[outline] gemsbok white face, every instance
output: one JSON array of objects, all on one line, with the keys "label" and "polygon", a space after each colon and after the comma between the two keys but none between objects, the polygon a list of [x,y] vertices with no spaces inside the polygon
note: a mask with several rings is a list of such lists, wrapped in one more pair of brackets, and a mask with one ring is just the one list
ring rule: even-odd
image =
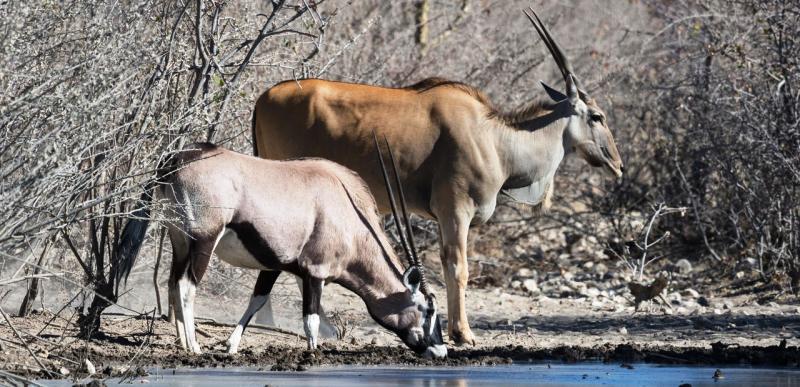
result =
[{"label": "gemsbok white face", "polygon": [[415,267],[410,267],[403,276],[403,281],[409,291],[410,300],[412,304],[406,312],[408,316],[412,316],[413,322],[407,330],[398,334],[406,345],[417,353],[429,358],[440,358],[446,356],[447,351],[443,341],[440,319],[437,313],[435,297],[431,294],[423,294],[420,290],[422,276],[420,270]]}]

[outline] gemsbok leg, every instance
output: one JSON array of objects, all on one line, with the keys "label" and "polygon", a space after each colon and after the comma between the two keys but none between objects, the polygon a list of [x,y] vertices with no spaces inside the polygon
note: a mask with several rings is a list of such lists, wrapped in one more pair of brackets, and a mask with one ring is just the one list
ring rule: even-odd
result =
[{"label": "gemsbok leg", "polygon": [[317,348],[319,327],[320,320],[319,316],[321,303],[321,295],[324,284],[323,280],[315,278],[309,276],[302,281],[303,285],[303,316],[304,328],[308,343],[308,348],[312,350]]},{"label": "gemsbok leg", "polygon": [[[256,322],[269,326],[279,327],[275,322],[273,309],[272,306],[273,295],[269,294],[266,298],[266,302],[261,309],[256,312]],[[337,331],[326,315],[324,307],[320,306],[319,314],[320,322],[320,329],[319,330],[321,337],[329,339],[330,338],[337,338]],[[294,276],[298,287],[302,295],[303,289],[302,280],[298,277]]]},{"label": "gemsbok leg", "polygon": [[[176,325],[181,344],[184,348],[196,353],[201,353],[200,347],[196,340],[194,314],[193,308],[196,289],[196,285],[203,277],[210,260],[215,243],[215,239],[202,239],[198,238],[188,242],[184,241],[188,248],[185,254],[175,253],[170,278],[170,286],[174,289],[172,293]],[[175,236],[175,239],[184,239],[185,235]]]},{"label": "gemsbok leg", "polygon": [[252,318],[266,303],[269,297],[271,291],[281,271],[260,271],[259,275],[247,308],[245,312],[242,316],[227,342],[228,347],[227,351],[232,354],[237,352],[242,335],[246,327]]}]

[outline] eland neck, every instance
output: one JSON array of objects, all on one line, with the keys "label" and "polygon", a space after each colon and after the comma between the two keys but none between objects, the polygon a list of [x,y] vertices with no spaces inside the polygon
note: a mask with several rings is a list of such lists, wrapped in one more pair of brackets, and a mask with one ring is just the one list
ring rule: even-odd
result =
[{"label": "eland neck", "polygon": [[534,184],[548,184],[552,178],[565,155],[564,134],[570,116],[562,104],[556,104],[549,107],[544,107],[523,117],[510,117],[516,121],[504,123],[502,128],[498,132],[498,150],[503,160],[507,178],[503,188],[518,188]]}]

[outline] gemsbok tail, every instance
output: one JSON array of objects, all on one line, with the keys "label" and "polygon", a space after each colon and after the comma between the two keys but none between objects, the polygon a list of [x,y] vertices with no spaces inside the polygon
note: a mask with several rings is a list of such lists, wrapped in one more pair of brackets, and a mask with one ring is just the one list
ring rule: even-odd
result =
[{"label": "gemsbok tail", "polygon": [[154,181],[147,184],[139,200],[139,207],[132,213],[130,218],[123,229],[120,241],[117,258],[118,260],[118,269],[115,274],[116,274],[115,282],[117,286],[124,280],[126,283],[139,252],[144,241],[149,223],[151,210],[150,210],[156,182]]},{"label": "gemsbok tail", "polygon": [[171,174],[176,168],[176,163],[179,152],[168,156],[160,162],[157,171],[156,179],[151,181],[146,184],[143,192],[138,201],[139,207],[132,213],[121,234],[117,257],[118,261],[118,269],[115,274],[115,283],[119,285],[123,281],[127,280],[134,265],[146,235],[150,220],[152,203],[157,186],[164,181],[165,176]]},{"label": "gemsbok tail", "polygon": [[258,109],[254,108],[251,120],[251,138],[253,150],[253,156],[257,156],[259,155],[258,148],[258,144],[256,132],[256,114]]}]

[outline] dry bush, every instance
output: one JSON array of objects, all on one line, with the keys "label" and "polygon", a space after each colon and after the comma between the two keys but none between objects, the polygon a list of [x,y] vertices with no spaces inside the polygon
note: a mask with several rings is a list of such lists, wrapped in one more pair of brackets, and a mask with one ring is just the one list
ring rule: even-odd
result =
[{"label": "dry bush", "polygon": [[[675,237],[653,254],[677,256],[703,248],[710,256],[732,262],[742,255],[761,258],[764,274],[779,270],[797,273],[800,132],[798,126],[797,57],[798,5],[790,1],[656,1],[572,2],[463,0],[443,1],[218,1],[70,2],[8,0],[0,5],[0,248],[4,269],[28,260],[28,273],[66,271],[65,279],[87,295],[82,312],[89,317],[94,292],[101,293],[96,309],[116,300],[129,267],[115,267],[126,217],[146,215],[137,200],[160,160],[184,143],[209,139],[240,151],[250,153],[250,111],[259,93],[282,79],[316,77],[399,87],[433,75],[466,82],[482,89],[504,111],[542,97],[540,78],[560,86],[555,64],[520,10],[531,4],[541,14],[574,63],[578,75],[606,112],[629,171],[621,185],[605,179],[580,161],[568,160],[556,179],[556,210],[536,216],[515,207],[501,207],[493,224],[473,230],[473,240],[526,241],[517,248],[505,242],[496,252],[527,264],[533,235],[555,224],[577,234],[624,242],[634,238],[631,225],[655,203],[689,207],[690,222],[660,221],[658,235],[669,229]],[[418,232],[427,247],[436,250],[435,225],[419,221]]]},{"label": "dry bush", "polygon": [[671,1],[668,6],[658,2],[648,3],[650,11],[663,24],[644,44],[641,55],[625,81],[632,91],[625,117],[630,126],[624,130],[632,135],[627,152],[633,173],[607,204],[618,209],[641,207],[641,203],[660,201],[689,207],[690,223],[679,219],[666,225],[677,237],[670,247],[689,255],[692,250],[705,252],[704,256],[727,264],[721,267],[733,267],[747,257],[759,259],[761,273],[766,276],[776,272],[797,272],[800,255],[800,219],[797,204],[800,200],[800,138],[798,124],[799,95],[797,88],[800,51],[800,5],[795,1],[770,0],[750,1]]}]

